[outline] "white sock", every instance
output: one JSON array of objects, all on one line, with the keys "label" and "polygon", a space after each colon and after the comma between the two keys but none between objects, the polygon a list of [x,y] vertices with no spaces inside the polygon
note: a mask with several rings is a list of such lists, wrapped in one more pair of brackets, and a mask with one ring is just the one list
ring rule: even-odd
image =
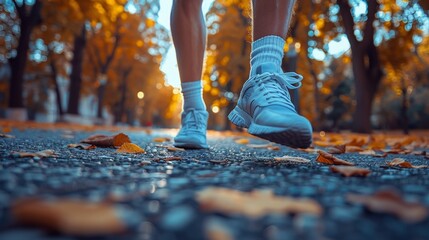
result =
[{"label": "white sock", "polygon": [[183,110],[195,109],[198,110],[206,110],[206,107],[203,99],[202,92],[202,82],[203,81],[199,80],[198,81],[186,82],[181,83],[182,92],[183,98]]},{"label": "white sock", "polygon": [[276,66],[280,69],[277,71],[281,71],[281,67],[282,59],[284,54],[284,50],[285,40],[278,36],[273,35],[269,35],[261,38],[253,42],[252,41],[251,62],[251,67],[250,76],[256,75],[256,68],[264,63],[271,62]]}]

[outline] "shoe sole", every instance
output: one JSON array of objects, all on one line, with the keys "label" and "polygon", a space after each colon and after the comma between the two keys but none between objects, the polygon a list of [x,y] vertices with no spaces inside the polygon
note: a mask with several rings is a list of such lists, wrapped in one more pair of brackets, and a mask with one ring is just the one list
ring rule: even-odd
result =
[{"label": "shoe sole", "polygon": [[304,129],[294,128],[282,128],[269,126],[265,126],[257,124],[253,122],[253,118],[244,111],[237,106],[231,111],[227,118],[234,124],[239,127],[243,128],[247,128],[249,133],[258,137],[283,145],[294,148],[306,148],[310,146],[312,142],[312,133]]},{"label": "shoe sole", "polygon": [[187,149],[207,149],[209,148],[208,145],[202,145],[186,143],[175,142],[174,145],[175,147]]}]

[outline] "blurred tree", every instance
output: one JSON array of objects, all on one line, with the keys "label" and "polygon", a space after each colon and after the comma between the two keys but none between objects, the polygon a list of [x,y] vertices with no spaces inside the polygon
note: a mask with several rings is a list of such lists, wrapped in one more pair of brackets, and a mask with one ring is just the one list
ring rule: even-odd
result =
[{"label": "blurred tree", "polygon": [[[9,84],[9,102],[8,106],[11,108],[24,108],[23,95],[23,80],[27,58],[31,34],[35,26],[40,23],[41,18],[40,14],[42,6],[42,0],[28,1],[21,1],[13,0],[7,1],[5,0],[0,2],[3,7],[1,8],[1,12],[6,13],[6,19],[14,21],[11,23],[9,22],[4,25],[11,27],[10,31],[13,33],[2,41],[11,41],[2,43],[12,48],[5,48],[10,51],[7,56],[11,71],[11,74]],[[12,2],[14,10],[8,9]],[[18,25],[18,29],[14,28]]]}]

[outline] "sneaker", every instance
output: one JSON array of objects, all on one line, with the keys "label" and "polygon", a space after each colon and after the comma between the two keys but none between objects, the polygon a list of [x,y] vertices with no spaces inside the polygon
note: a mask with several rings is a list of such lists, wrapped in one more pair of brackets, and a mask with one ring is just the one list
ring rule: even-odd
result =
[{"label": "sneaker", "polygon": [[265,63],[256,68],[256,74],[248,79],[243,86],[237,105],[229,115],[228,117],[230,121],[239,127],[247,128],[249,133],[276,143],[296,148],[306,148],[310,146],[312,141],[312,128],[310,122],[296,112],[295,108],[290,99],[288,89],[295,89],[301,86],[302,76],[292,72],[285,73],[279,72],[277,67],[271,63]]},{"label": "sneaker", "polygon": [[206,137],[206,133],[208,117],[208,112],[204,110],[189,109],[191,110],[183,112],[181,117],[181,121],[182,125],[180,131],[174,139],[174,146],[182,148],[193,149],[199,149],[208,148]]}]

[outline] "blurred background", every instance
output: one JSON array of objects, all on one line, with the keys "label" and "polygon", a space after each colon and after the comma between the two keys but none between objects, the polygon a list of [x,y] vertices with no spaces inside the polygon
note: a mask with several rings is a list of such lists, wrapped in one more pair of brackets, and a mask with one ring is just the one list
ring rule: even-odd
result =
[{"label": "blurred background", "polygon": [[[179,127],[181,107],[180,82],[169,29],[169,16],[172,0],[0,0],[0,118],[46,122],[67,122],[84,124],[162,127]],[[373,129],[389,130],[394,129],[418,129],[429,128],[429,10],[429,0],[298,0],[289,36],[286,41],[283,71],[296,71],[304,76],[303,87],[291,93],[299,113],[310,119],[315,130],[336,131],[344,129],[367,133]],[[231,129],[227,116],[234,106],[242,85],[248,76],[251,39],[250,0],[203,0],[203,10],[208,28],[208,42],[203,76],[205,101],[210,114],[209,128],[218,130]]]}]

